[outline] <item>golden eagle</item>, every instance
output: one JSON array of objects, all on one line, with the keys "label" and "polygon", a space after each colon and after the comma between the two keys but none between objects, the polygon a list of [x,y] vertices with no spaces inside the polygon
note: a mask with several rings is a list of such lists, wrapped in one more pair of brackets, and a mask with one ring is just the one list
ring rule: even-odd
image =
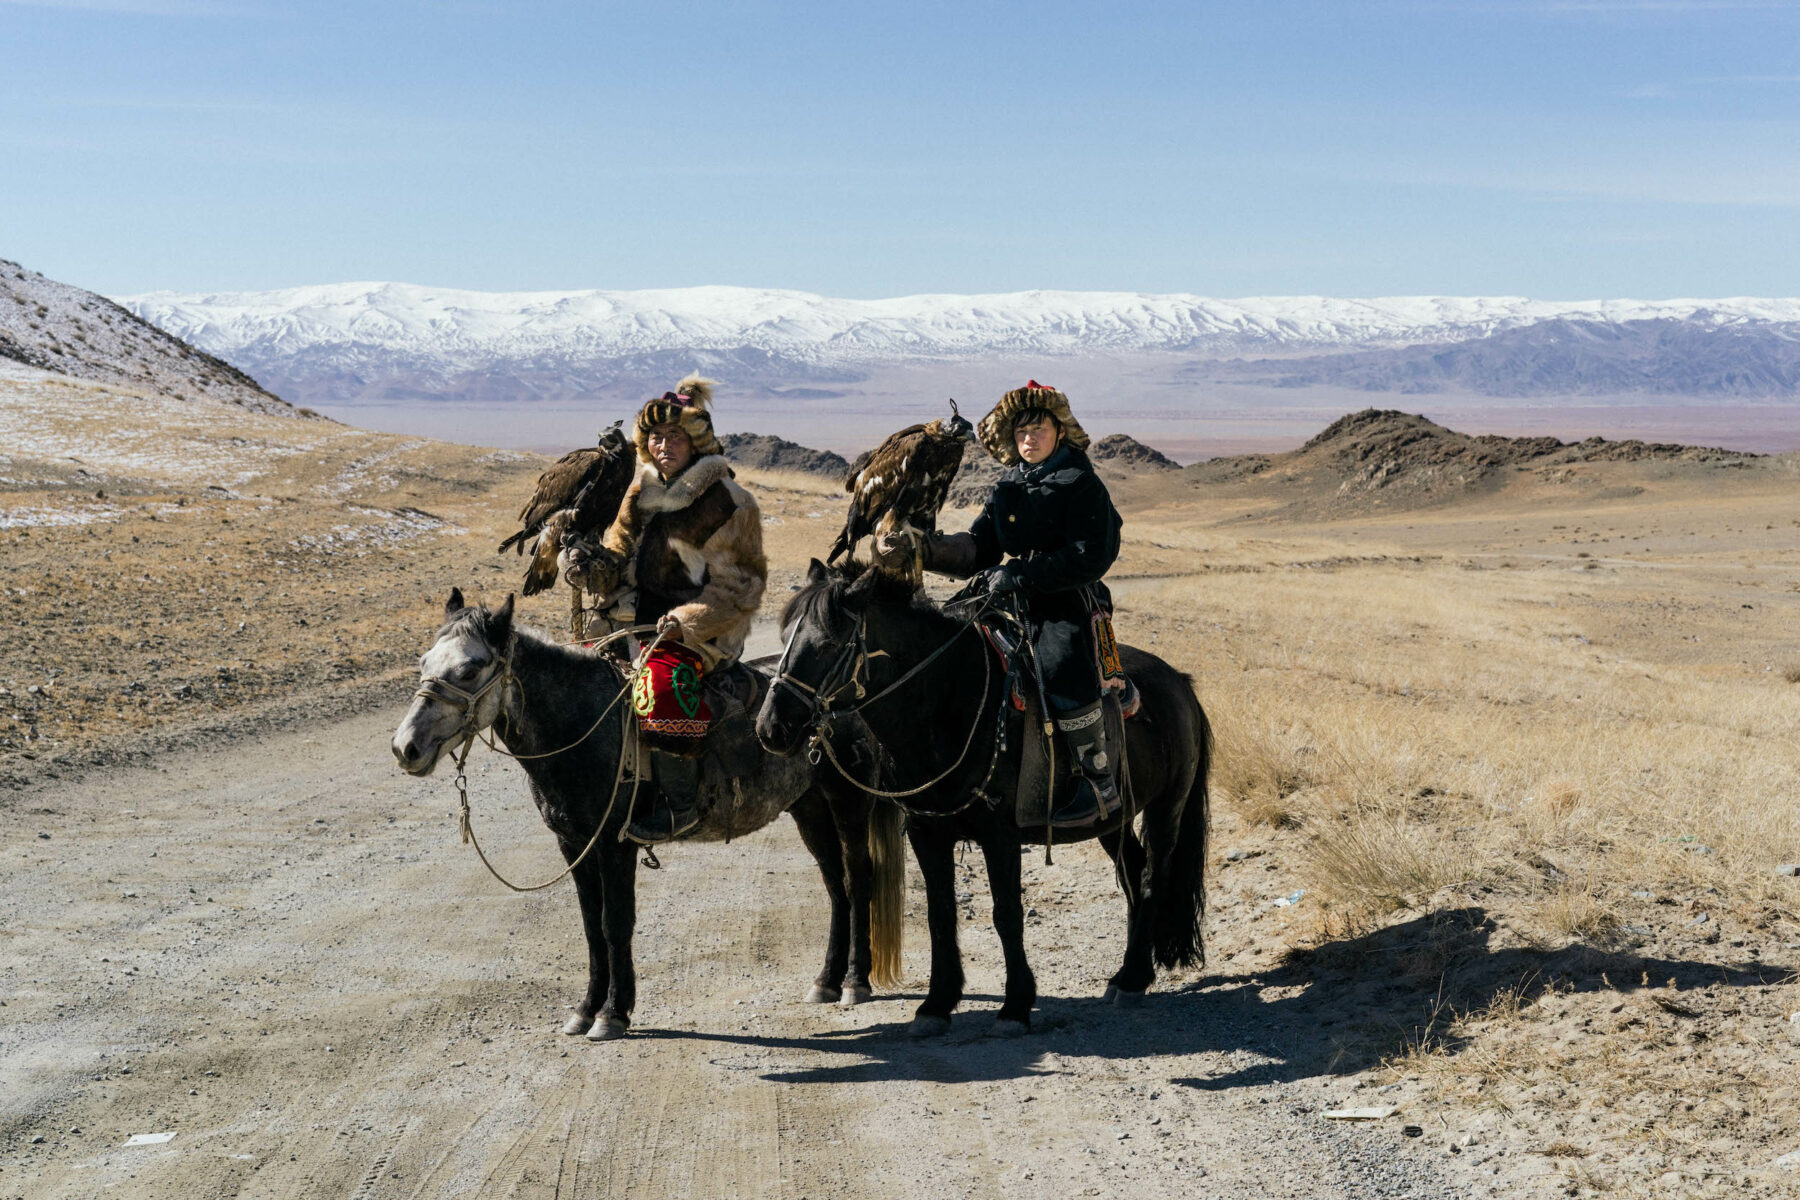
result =
[{"label": "golden eagle", "polygon": [[911,426],[889,436],[880,446],[859,456],[846,473],[844,488],[851,496],[845,523],[828,556],[829,563],[850,552],[862,537],[876,533],[882,553],[890,552],[903,534],[918,540],[936,530],[936,520],[959,469],[972,425],[959,414],[955,401],[950,400],[951,417]]},{"label": "golden eagle", "polygon": [[527,539],[536,539],[522,590],[528,597],[553,587],[558,575],[558,552],[571,535],[598,535],[611,523],[636,470],[636,458],[617,421],[600,438],[597,446],[568,452],[539,476],[536,490],[518,514],[522,528],[499,545],[500,554],[510,548],[523,555]]}]

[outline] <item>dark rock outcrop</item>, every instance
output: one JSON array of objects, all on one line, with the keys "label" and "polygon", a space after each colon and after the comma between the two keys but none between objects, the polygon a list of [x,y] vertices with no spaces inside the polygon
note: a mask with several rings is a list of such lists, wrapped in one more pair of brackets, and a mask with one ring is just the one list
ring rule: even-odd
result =
[{"label": "dark rock outcrop", "polygon": [[1090,457],[1097,464],[1103,463],[1130,469],[1171,470],[1179,469],[1180,465],[1160,452],[1125,434],[1111,434],[1094,443],[1090,450]]},{"label": "dark rock outcrop", "polygon": [[1586,463],[1654,461],[1724,466],[1742,463],[1758,455],[1716,448],[1593,437],[1574,444],[1553,438],[1463,434],[1446,428],[1421,415],[1391,410],[1366,409],[1339,419],[1294,452],[1215,458],[1186,469],[1195,483],[1224,484],[1256,480],[1294,492],[1292,504],[1304,508],[1410,507],[1447,500],[1493,484],[1504,470],[1532,470],[1551,480],[1567,480],[1573,467]]},{"label": "dark rock outcrop", "polygon": [[734,462],[751,468],[795,471],[840,478],[848,471],[849,462],[834,452],[812,449],[772,435],[740,433],[722,434],[719,438],[725,456]]}]

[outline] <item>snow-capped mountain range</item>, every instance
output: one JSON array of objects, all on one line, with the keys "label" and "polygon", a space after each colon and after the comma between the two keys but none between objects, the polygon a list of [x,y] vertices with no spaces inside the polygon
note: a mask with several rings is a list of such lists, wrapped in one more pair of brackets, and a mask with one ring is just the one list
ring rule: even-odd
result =
[{"label": "snow-capped mountain range", "polygon": [[[116,298],[127,310],[246,370],[298,403],[448,399],[582,398],[699,366],[753,392],[852,383],[894,364],[1174,355],[1190,364],[1232,358],[1284,360],[1300,355],[1355,353],[1468,342],[1543,325],[1579,330],[1645,329],[1734,330],[1766,331],[1800,355],[1800,298],[1559,302],[1507,297],[1276,297],[1224,300],[1191,295],[1038,291],[989,295],[923,295],[881,300],[840,299],[793,291],[727,287],[658,290],[492,293],[395,283],[346,283],[260,292],[185,294],[162,292]],[[1367,368],[1356,387],[1372,389]],[[1233,378],[1244,382],[1243,364],[1234,364]]]}]

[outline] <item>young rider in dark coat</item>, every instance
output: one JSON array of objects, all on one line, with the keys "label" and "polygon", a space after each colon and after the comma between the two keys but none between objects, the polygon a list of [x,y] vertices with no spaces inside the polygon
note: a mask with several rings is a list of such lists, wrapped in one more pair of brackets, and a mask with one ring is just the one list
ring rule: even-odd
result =
[{"label": "young rider in dark coat", "polygon": [[926,567],[959,577],[986,570],[991,594],[1019,593],[1024,599],[1036,661],[1053,716],[1068,740],[1081,780],[1073,799],[1056,809],[1052,823],[1059,827],[1086,825],[1115,811],[1119,804],[1100,705],[1102,684],[1097,659],[1093,624],[1096,613],[1111,613],[1111,598],[1102,578],[1118,555],[1121,520],[1085,452],[1089,439],[1074,418],[1064,394],[1034,382],[1007,394],[979,425],[979,436],[992,455],[1012,467],[1000,478],[968,533],[937,538],[927,546]]}]

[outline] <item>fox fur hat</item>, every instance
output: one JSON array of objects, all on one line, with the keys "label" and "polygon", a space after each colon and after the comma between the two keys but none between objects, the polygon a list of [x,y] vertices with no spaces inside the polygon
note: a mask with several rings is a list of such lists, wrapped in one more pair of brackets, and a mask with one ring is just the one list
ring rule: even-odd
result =
[{"label": "fox fur hat", "polygon": [[713,382],[695,374],[680,380],[675,389],[645,403],[636,417],[634,440],[638,458],[645,463],[654,463],[648,447],[649,432],[658,425],[676,425],[688,435],[696,458],[720,454],[722,449],[713,429],[710,411]]},{"label": "fox fur hat", "polygon": [[1089,444],[1089,438],[1072,414],[1068,398],[1058,390],[1031,380],[1023,387],[1006,393],[999,402],[980,422],[977,429],[980,440],[991,455],[1005,465],[1011,466],[1022,461],[1013,437],[1013,428],[1020,414],[1036,409],[1048,411],[1061,427],[1060,441],[1085,451]]}]

